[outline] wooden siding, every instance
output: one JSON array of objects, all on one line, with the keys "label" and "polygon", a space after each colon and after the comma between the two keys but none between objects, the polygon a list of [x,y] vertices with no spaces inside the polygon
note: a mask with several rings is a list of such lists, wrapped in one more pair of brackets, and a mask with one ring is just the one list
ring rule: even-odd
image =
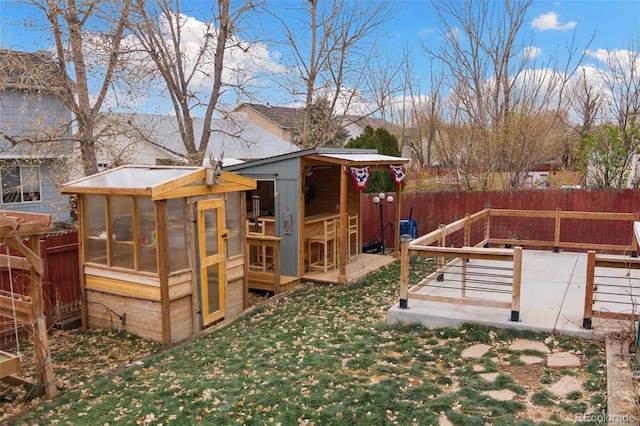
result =
[{"label": "wooden siding", "polygon": [[126,313],[125,325],[121,328],[127,332],[160,342],[162,341],[161,315],[159,302],[91,290],[87,290],[88,329],[119,329],[119,315]]},{"label": "wooden siding", "polygon": [[[0,130],[8,135],[18,137],[27,137],[35,133],[46,134],[59,137],[65,135],[71,121],[71,115],[68,109],[53,95],[42,92],[26,92],[5,90],[0,92]],[[40,168],[41,182],[41,201],[35,202],[0,204],[2,209],[36,213],[51,214],[54,221],[59,222],[70,220],[69,201],[68,196],[60,196],[59,184],[68,179],[68,169],[66,159],[71,151],[71,142],[49,142],[45,145],[26,145],[22,147],[12,148],[11,153],[7,150],[0,154],[0,161],[15,160],[20,164],[20,159],[25,158],[39,160],[43,160]]]},{"label": "wooden siding", "polygon": [[244,310],[244,278],[239,278],[241,279],[229,280],[227,283],[225,291],[226,302],[225,309],[225,319],[232,319],[238,317]]},{"label": "wooden siding", "polygon": [[171,301],[170,306],[171,330],[171,339],[172,343],[185,339],[192,335],[193,329],[193,320],[194,316],[192,310],[191,297],[184,297],[179,299]]},{"label": "wooden siding", "polygon": [[[87,305],[89,321],[89,328],[112,328],[117,329],[120,325],[120,316],[127,315],[122,330],[162,342],[162,328],[157,325],[161,323],[160,285],[157,277],[148,276],[88,266],[85,270],[85,288],[87,292]],[[191,272],[183,272],[172,275],[169,279],[170,316],[171,322],[171,341],[175,342],[189,337],[193,330],[192,293]],[[87,274],[88,271],[95,275]]]}]

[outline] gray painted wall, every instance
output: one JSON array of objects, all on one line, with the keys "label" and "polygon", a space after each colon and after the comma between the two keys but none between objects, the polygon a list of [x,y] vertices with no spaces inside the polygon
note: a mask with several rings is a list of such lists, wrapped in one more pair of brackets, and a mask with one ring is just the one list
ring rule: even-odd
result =
[{"label": "gray painted wall", "polygon": [[70,155],[71,149],[70,126],[72,113],[52,94],[44,93],[5,90],[0,92],[0,129],[8,135],[19,138],[37,137],[40,141],[54,137],[61,140],[33,143],[21,143],[14,146],[0,137],[0,167],[6,164],[19,165],[40,165],[41,191],[41,201],[33,202],[3,204],[0,196],[0,209],[39,213],[51,214],[54,221],[66,221],[70,219],[69,197],[60,194],[59,185],[68,179],[66,158]]},{"label": "gray painted wall", "polygon": [[[300,159],[296,157],[269,164],[259,165],[235,172],[257,180],[276,180],[276,188],[275,209],[274,213],[276,225],[276,236],[281,237],[281,274],[291,276],[298,276],[298,270],[299,226],[298,208],[299,192],[299,163]],[[292,221],[291,234],[285,234],[283,217],[285,213],[291,213]]]}]

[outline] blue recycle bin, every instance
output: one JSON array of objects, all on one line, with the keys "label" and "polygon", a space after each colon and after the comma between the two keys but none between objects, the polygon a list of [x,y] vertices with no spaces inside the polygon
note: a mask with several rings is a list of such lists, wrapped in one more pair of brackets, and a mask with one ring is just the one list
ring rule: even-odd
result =
[{"label": "blue recycle bin", "polygon": [[418,237],[417,230],[417,225],[416,221],[412,219],[408,220],[404,220],[400,219],[400,226],[399,239],[406,235],[411,236],[412,240]]}]

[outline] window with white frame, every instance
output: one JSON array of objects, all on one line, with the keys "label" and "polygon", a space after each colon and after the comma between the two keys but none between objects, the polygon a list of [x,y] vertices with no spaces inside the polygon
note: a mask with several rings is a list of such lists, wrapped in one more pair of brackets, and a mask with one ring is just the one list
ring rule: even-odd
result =
[{"label": "window with white frame", "polygon": [[2,203],[18,203],[37,202],[41,200],[41,193],[40,170],[39,166],[29,166],[5,165],[0,168],[0,176],[2,191]]}]

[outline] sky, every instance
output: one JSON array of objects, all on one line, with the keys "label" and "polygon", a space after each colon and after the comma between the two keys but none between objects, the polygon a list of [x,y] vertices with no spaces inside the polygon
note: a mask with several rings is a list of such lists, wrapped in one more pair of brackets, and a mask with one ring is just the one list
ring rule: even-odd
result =
[{"label": "sky", "polygon": [[[534,0],[524,27],[533,37],[531,45],[527,49],[529,56],[543,61],[555,52],[562,58],[575,36],[574,44],[582,51],[588,49],[584,64],[598,66],[604,53],[617,49],[629,48],[632,38],[640,37],[640,0],[568,0],[560,1]],[[438,45],[441,34],[434,10],[436,2],[421,0],[395,0],[395,16],[381,28],[377,48],[379,55],[399,59],[404,50],[409,51],[419,78],[423,79],[422,89],[428,90],[429,58],[422,48],[423,44]],[[46,33],[38,31],[41,26],[33,9],[23,3],[10,0],[0,0],[0,47],[28,51],[51,49]],[[260,47],[256,68],[266,70],[273,74],[283,73],[292,63],[286,60],[290,52],[283,46],[263,40]],[[235,98],[229,103],[247,101],[277,105],[290,105],[295,101],[274,84],[264,83],[254,91],[255,99]],[[246,25],[247,36],[268,41],[278,30],[275,19],[264,18],[261,25]],[[193,27],[197,28],[210,1],[200,0],[183,1],[183,12],[191,17]],[[302,0],[266,0],[272,8],[287,14],[288,22],[294,24],[291,18]],[[154,100],[152,95],[140,96],[140,107],[144,112],[151,105],[157,106],[160,101]],[[235,62],[247,64],[239,55],[232,56]],[[166,110],[160,112],[171,112],[167,105]]]}]

